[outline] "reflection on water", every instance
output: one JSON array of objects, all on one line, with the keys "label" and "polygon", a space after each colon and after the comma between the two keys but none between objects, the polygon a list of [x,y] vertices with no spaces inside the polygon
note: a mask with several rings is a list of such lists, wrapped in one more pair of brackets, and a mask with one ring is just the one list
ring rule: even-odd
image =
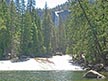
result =
[{"label": "reflection on water", "polygon": [[[98,79],[88,79],[82,78],[82,75],[86,72],[82,71],[77,71],[79,72],[75,71],[0,71],[0,81],[98,81]],[[99,80],[102,81],[108,81],[107,79],[103,79],[105,80]]]}]

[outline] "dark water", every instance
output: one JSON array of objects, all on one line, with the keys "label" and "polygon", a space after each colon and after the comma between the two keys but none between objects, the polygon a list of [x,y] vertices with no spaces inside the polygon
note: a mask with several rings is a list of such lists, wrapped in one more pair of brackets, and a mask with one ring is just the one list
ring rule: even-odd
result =
[{"label": "dark water", "polygon": [[[82,78],[82,77],[85,72],[81,71],[82,72],[78,71],[79,72],[75,71],[0,71],[0,81],[108,81],[108,79],[107,78],[102,80],[94,79],[90,79]],[[107,76],[107,73],[105,73],[103,74]]]}]

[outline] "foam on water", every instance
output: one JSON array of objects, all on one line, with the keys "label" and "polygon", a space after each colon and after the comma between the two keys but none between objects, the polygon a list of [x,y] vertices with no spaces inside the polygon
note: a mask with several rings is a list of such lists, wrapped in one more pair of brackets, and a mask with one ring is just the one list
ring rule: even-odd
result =
[{"label": "foam on water", "polygon": [[71,60],[71,57],[68,55],[64,55],[62,56],[54,56],[51,58],[34,58],[36,59],[31,58],[31,59],[27,61],[21,62],[12,63],[10,60],[4,61],[0,61],[0,70],[70,70],[77,71],[75,70],[79,71],[77,70],[82,70],[82,68],[78,66],[72,65],[73,64],[69,63],[69,60]]}]

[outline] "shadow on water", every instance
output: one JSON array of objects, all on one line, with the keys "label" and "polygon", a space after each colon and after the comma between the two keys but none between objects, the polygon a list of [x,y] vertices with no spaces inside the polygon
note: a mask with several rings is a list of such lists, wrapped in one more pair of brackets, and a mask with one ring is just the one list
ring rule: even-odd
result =
[{"label": "shadow on water", "polygon": [[[60,70],[62,71],[0,71],[0,81],[100,81],[97,79],[87,79],[82,77],[85,72],[83,71],[66,71]],[[108,79],[102,79],[104,80],[99,80],[102,81],[108,81]],[[107,73],[103,73],[106,74],[107,76]]]}]

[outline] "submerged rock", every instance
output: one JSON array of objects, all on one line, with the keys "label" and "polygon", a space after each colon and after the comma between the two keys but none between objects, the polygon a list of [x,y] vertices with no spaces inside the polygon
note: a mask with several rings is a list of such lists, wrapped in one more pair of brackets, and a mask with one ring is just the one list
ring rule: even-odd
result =
[{"label": "submerged rock", "polygon": [[89,71],[82,76],[85,78],[91,78],[104,79],[105,77],[105,76],[93,70],[91,70]]}]

